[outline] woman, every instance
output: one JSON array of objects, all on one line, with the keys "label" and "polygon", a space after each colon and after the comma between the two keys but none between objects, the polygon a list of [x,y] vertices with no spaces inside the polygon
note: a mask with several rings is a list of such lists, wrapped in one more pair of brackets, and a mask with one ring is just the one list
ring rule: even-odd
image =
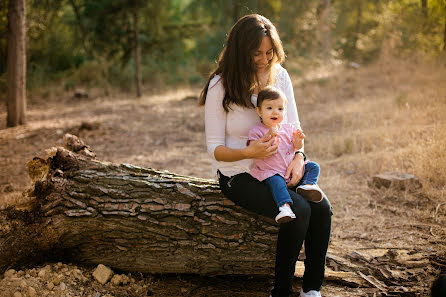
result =
[{"label": "woman", "polygon": [[[283,122],[300,127],[291,81],[287,72],[281,65],[285,57],[281,42],[276,29],[270,21],[261,15],[253,14],[241,18],[232,28],[228,36],[226,44],[220,56],[216,70],[212,73],[200,96],[200,104],[205,105],[205,126],[208,151],[213,159],[213,171],[217,173],[221,189],[224,195],[238,205],[262,215],[274,218],[278,212],[271,194],[266,185],[251,176],[249,172],[254,158],[266,158],[276,153],[278,148],[271,136],[267,135],[246,145],[249,129],[260,121],[254,108],[259,90],[268,85],[272,85],[284,92],[288,100]],[[304,240],[306,253],[305,270],[301,292],[301,297],[319,296],[324,276],[326,254],[329,242],[331,223],[331,207],[326,197],[319,203],[309,202],[294,191],[289,190],[292,201],[292,209],[296,217],[293,221],[279,225],[275,266],[275,283],[270,295],[274,297],[290,296],[296,261]],[[285,179],[290,179],[288,187],[295,187],[302,176],[305,154],[299,150],[286,171]]]}]

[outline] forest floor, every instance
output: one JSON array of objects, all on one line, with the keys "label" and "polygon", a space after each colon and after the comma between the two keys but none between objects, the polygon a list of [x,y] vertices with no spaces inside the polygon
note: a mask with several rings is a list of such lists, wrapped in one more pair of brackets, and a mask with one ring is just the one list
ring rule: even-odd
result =
[{"label": "forest floor", "polygon": [[[382,62],[374,65],[357,68],[340,65],[293,75],[293,65],[286,65],[292,76],[301,123],[306,135],[306,154],[321,165],[320,184],[332,203],[334,215],[327,267],[332,271],[360,271],[355,278],[361,285],[344,278],[327,278],[321,292],[323,296],[427,296],[432,282],[437,275],[446,272],[446,205],[444,171],[446,163],[444,159],[446,116],[445,65],[420,65],[395,61],[391,64]],[[85,141],[97,155],[97,159],[167,170],[175,173],[212,179],[211,164],[205,145],[203,108],[197,106],[196,98],[200,90],[185,88],[146,96],[139,99],[126,95],[100,96],[91,91],[90,98],[78,99],[69,94],[55,95],[45,98],[29,96],[27,125],[6,129],[5,103],[0,105],[0,207],[20,203],[21,193],[31,185],[25,164],[35,156],[44,156],[47,148],[63,145],[62,137],[66,133],[75,134]],[[238,296],[247,297],[267,296],[272,283],[272,277],[206,277],[194,275],[151,275],[116,273],[127,275],[126,281],[101,285],[91,277],[95,268],[61,261],[53,263],[43,263],[39,266],[15,268],[0,278],[0,295],[15,296],[38,296],[170,296]],[[401,171],[417,175],[423,184],[423,188],[414,190],[378,189],[368,185],[373,175],[390,171]],[[295,280],[295,291],[300,290],[301,274]],[[431,165],[433,173],[425,169]]]}]

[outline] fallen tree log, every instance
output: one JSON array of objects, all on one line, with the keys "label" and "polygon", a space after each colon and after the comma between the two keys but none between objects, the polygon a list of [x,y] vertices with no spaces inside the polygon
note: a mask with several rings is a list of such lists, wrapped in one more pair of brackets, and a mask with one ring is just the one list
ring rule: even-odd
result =
[{"label": "fallen tree log", "polygon": [[32,188],[26,192],[29,202],[27,209],[10,208],[0,211],[0,272],[4,271],[15,264],[52,253],[60,253],[69,261],[86,264],[103,264],[120,270],[153,273],[195,273],[205,275],[234,274],[260,274],[267,275],[273,273],[277,225],[272,219],[257,215],[233,204],[221,194],[217,184],[213,181],[124,164],[119,165],[96,160],[88,147],[84,145],[75,137],[71,137],[71,150],[61,147],[53,148],[47,157],[34,159],[28,163],[29,172],[33,182]]}]

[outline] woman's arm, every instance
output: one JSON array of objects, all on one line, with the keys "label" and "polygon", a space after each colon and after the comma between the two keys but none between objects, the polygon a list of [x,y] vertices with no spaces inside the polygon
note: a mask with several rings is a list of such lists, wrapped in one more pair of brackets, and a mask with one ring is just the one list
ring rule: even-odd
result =
[{"label": "woman's arm", "polygon": [[303,175],[304,161],[302,154],[295,154],[294,160],[292,161],[288,167],[286,172],[285,179],[291,178],[291,179],[287,184],[288,187],[292,187],[297,185],[300,180],[301,180]]},{"label": "woman's arm", "polygon": [[293,87],[292,82],[286,69],[282,68],[280,75],[281,83],[282,90],[287,98],[287,115],[288,123],[293,124],[295,129],[297,128],[301,129],[301,127],[298,115],[298,111],[297,109],[295,100]]},{"label": "woman's arm", "polygon": [[[294,129],[301,129],[298,113],[295,101],[293,86],[290,78],[287,71],[283,69],[281,75],[283,89],[282,90],[286,96],[288,100],[287,107],[287,112],[288,122],[294,126]],[[285,179],[291,178],[290,182],[287,185],[290,187],[297,185],[303,176],[304,160],[303,156],[300,154],[295,154],[294,160],[290,164],[286,172]],[[302,141],[302,146],[299,150],[304,152],[304,141]]]},{"label": "woman's arm", "polygon": [[214,151],[214,156],[216,160],[220,161],[229,162],[233,162],[245,159],[263,159],[268,157],[276,153],[279,145],[279,140],[274,145],[274,138],[268,133],[261,138],[257,140],[250,141],[249,145],[242,149],[233,149],[223,145],[216,147]]}]

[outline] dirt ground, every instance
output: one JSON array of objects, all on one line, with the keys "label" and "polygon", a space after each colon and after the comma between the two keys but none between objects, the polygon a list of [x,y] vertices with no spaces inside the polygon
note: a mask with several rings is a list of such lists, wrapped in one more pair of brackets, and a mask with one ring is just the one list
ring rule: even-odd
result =
[{"label": "dirt ground", "polygon": [[[27,125],[6,129],[6,105],[0,104],[0,200],[2,207],[18,202],[23,191],[32,184],[26,172],[26,163],[35,156],[43,156],[51,146],[63,145],[62,138],[65,133],[75,134],[85,141],[97,155],[98,159],[166,170],[177,173],[212,179],[210,156],[206,152],[204,132],[203,108],[197,106],[198,89],[184,88],[160,94],[146,95],[139,99],[123,95],[104,97],[91,92],[90,98],[76,99],[70,94],[58,95],[51,98],[28,98]],[[359,287],[345,280],[328,278],[322,289],[322,296],[427,296],[433,278],[446,269],[445,206],[421,190],[411,192],[388,189],[382,190],[367,186],[371,178],[370,173],[355,163],[354,158],[367,158],[361,151],[354,154],[343,153],[335,158],[323,154],[317,148],[323,145],[309,138],[306,152],[319,162],[322,168],[320,184],[333,204],[333,226],[327,266],[334,271],[354,266],[362,268],[364,284]],[[13,296],[31,296],[32,286],[39,296],[244,296],[267,296],[272,283],[271,277],[204,277],[192,275],[141,275],[115,271],[117,275],[127,275],[130,280],[126,283],[101,285],[91,277],[95,267],[85,267],[61,261],[62,263],[42,263],[34,267],[17,268],[0,280],[1,296],[12,296],[16,292],[23,294]],[[351,118],[337,118],[329,113],[337,108],[347,110],[362,93],[358,85],[365,84],[368,92],[377,95],[395,88],[385,89],[375,85],[376,79],[366,70],[355,72],[351,69],[344,69],[345,73],[335,83],[343,88],[332,87],[331,78],[295,79],[296,99],[304,129],[314,127],[308,134],[333,140],[341,122],[347,125],[352,122]],[[295,291],[300,290],[301,278],[295,277]],[[316,111],[325,111],[324,117],[312,117]],[[327,96],[333,99],[321,101],[314,99]],[[357,113],[349,113],[355,118],[364,116]],[[381,295],[383,282],[388,289]]]}]

